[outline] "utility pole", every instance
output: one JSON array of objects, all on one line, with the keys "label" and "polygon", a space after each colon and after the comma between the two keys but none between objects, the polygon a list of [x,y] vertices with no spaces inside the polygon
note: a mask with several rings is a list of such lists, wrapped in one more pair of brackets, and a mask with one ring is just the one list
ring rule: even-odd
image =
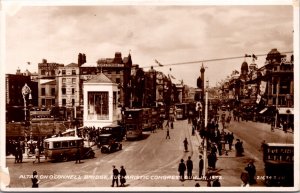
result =
[{"label": "utility pole", "polygon": [[275,122],[275,128],[277,128],[278,116],[278,110],[277,112],[278,106],[278,101],[279,87],[279,81],[277,78],[276,85],[276,107]]},{"label": "utility pole", "polygon": [[205,175],[206,173],[207,151],[207,139],[208,135],[207,137],[208,132],[207,128],[208,118],[208,85],[209,81],[207,79],[206,83],[205,96],[205,121],[204,119],[205,127],[205,134],[206,132],[204,139],[204,150],[203,154],[204,158],[203,160],[204,162],[204,166],[203,171]]}]

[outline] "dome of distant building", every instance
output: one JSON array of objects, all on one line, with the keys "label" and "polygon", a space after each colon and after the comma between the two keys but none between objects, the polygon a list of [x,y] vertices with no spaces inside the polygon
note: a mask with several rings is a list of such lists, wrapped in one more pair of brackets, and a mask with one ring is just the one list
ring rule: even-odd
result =
[{"label": "dome of distant building", "polygon": [[248,71],[248,63],[245,61],[244,61],[241,66],[241,71]]},{"label": "dome of distant building", "polygon": [[266,60],[269,61],[273,62],[277,61],[275,62],[280,62],[281,60],[281,53],[275,48],[271,50],[267,55]]}]

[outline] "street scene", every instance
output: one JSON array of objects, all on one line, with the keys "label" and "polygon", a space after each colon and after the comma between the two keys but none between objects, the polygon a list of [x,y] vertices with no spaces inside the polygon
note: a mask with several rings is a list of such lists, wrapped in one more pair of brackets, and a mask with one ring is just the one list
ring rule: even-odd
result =
[{"label": "street scene", "polygon": [[[126,180],[126,186],[133,187],[147,186],[148,187],[156,186],[169,187],[193,186],[197,183],[206,188],[208,182],[199,178],[199,146],[202,140],[198,134],[192,135],[192,126],[185,120],[174,121],[174,129],[170,129],[170,139],[166,139],[166,127],[153,133],[147,132],[142,133],[145,139],[137,141],[124,141],[123,146],[123,150],[108,154],[102,154],[99,149],[95,148],[95,158],[81,160],[81,164],[75,166],[75,161],[61,162],[51,162],[42,157],[39,163],[32,164],[33,158],[25,158],[22,164],[16,164],[13,156],[7,159],[7,165],[10,169],[11,179],[10,187],[30,187],[31,183],[30,179],[23,174],[30,175],[32,170],[39,171],[40,175],[49,179],[41,179],[40,186],[49,187],[108,187],[111,185],[112,165],[115,165],[119,170],[122,165],[125,167],[127,174],[131,179]],[[236,139],[243,141],[244,149],[244,156],[236,157],[236,149],[229,150],[228,143],[226,146],[228,153],[217,157],[215,177],[220,179],[222,186],[241,186],[240,175],[250,160],[255,159],[257,184],[254,186],[264,186],[264,181],[265,175],[262,157],[261,143],[263,140],[278,143],[293,143],[293,133],[286,133],[279,129],[272,132],[267,124],[260,123],[240,122],[235,121],[229,125],[225,132],[233,132]],[[192,171],[193,179],[189,180],[181,181],[177,179],[178,173],[177,169],[180,159],[186,160],[191,155],[194,166]],[[188,139],[188,151],[184,152],[184,146],[183,141],[186,136]],[[258,135],[252,136],[246,135],[251,130]]]},{"label": "street scene", "polygon": [[[299,189],[298,168],[298,145],[299,109],[294,102],[299,92],[297,91],[299,76],[294,70],[294,63],[299,61],[294,55],[293,39],[300,33],[293,26],[293,11],[298,10],[292,4],[280,5],[220,6],[196,5],[190,6],[132,5],[46,6],[25,6],[16,8],[16,12],[6,12],[6,58],[4,71],[5,83],[1,88],[3,95],[1,118],[3,124],[1,173],[8,182],[0,184],[2,190],[22,190],[29,191],[36,187],[45,190],[108,190],[112,191],[141,190],[159,190],[154,188],[168,188],[166,190],[196,190],[200,188],[219,190],[233,187],[242,190],[267,190],[274,187],[284,190],[295,190]],[[18,37],[17,32],[23,25],[30,26],[31,32],[26,30]],[[34,24],[32,20],[36,15],[40,16]],[[25,44],[30,45],[24,55]],[[286,14],[276,14],[279,10]]]}]

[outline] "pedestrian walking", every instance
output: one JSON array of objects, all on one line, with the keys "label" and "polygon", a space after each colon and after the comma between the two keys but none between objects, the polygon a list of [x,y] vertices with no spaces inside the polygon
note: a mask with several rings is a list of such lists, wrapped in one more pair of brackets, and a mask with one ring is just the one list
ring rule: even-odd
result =
[{"label": "pedestrian walking", "polygon": [[184,144],[184,148],[187,153],[188,150],[188,142],[186,137],[183,142]]},{"label": "pedestrian walking", "polygon": [[39,183],[40,181],[38,179],[37,172],[35,171],[33,171],[33,177],[31,178],[32,182],[32,188],[38,188],[39,187]]},{"label": "pedestrian walking", "polygon": [[218,178],[214,180],[212,186],[215,187],[221,187],[221,185]]},{"label": "pedestrian walking", "polygon": [[165,127],[169,128],[169,120],[168,118],[165,126]]},{"label": "pedestrian walking", "polygon": [[76,159],[75,164],[80,163],[81,162],[80,157],[81,159],[81,154],[79,146],[76,151],[75,158]]},{"label": "pedestrian walking", "polygon": [[255,176],[256,172],[256,168],[254,164],[254,162],[255,161],[251,160],[250,161],[246,167],[245,166],[245,170],[248,172],[249,178],[249,183],[250,185],[255,184],[256,184]]},{"label": "pedestrian walking", "polygon": [[121,182],[120,186],[124,187],[126,182],[126,178],[125,178],[127,174],[126,173],[126,169],[125,171],[124,166],[121,166],[120,173],[120,184]]},{"label": "pedestrian walking", "polygon": [[111,185],[113,188],[116,181],[116,185],[118,188],[118,178],[119,172],[116,168],[114,164],[113,166],[113,172],[112,181],[112,185]]},{"label": "pedestrian walking", "polygon": [[288,126],[288,125],[286,121],[284,121],[283,124],[283,130],[286,134]]},{"label": "pedestrian walking", "polygon": [[187,174],[188,179],[192,179],[192,175],[193,165],[193,161],[191,160],[191,156],[189,156],[187,162],[186,160]]},{"label": "pedestrian walking", "polygon": [[217,147],[219,155],[220,157],[222,154],[222,144],[219,140],[219,142],[217,142]]},{"label": "pedestrian walking", "polygon": [[170,123],[171,129],[174,129],[174,125],[172,120]]},{"label": "pedestrian walking", "polygon": [[166,135],[166,139],[170,139],[169,128],[167,128]]},{"label": "pedestrian walking", "polygon": [[15,156],[15,163],[19,163],[19,147],[16,147],[15,150],[14,154]]},{"label": "pedestrian walking", "polygon": [[263,152],[266,146],[266,141],[264,139],[261,143],[261,147],[262,148],[259,150]]},{"label": "pedestrian walking", "polygon": [[232,150],[232,146],[234,138],[233,132],[229,133],[231,134],[228,133],[228,138],[229,150]]},{"label": "pedestrian walking", "polygon": [[244,151],[243,144],[243,142],[238,139],[237,140],[237,141],[235,145],[236,153],[237,158],[238,156],[242,156]]},{"label": "pedestrian walking", "polygon": [[33,162],[34,164],[37,160],[39,164],[40,162],[40,152],[38,148],[38,147],[37,145],[34,151],[35,151],[35,160]]},{"label": "pedestrian walking", "polygon": [[18,152],[18,162],[21,163],[22,163],[23,159],[23,151],[21,147],[19,147],[18,150],[17,154]]},{"label": "pedestrian walking", "polygon": [[202,157],[202,155],[200,155],[199,158],[200,159],[199,162],[199,178],[202,178],[203,175],[204,161]]},{"label": "pedestrian walking", "polygon": [[181,181],[184,181],[184,175],[186,168],[186,166],[183,159],[182,158],[178,168],[179,176]]}]

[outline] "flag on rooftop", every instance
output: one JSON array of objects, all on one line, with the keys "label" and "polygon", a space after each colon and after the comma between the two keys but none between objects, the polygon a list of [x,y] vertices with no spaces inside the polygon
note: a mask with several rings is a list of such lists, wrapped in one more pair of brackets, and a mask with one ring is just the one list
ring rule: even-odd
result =
[{"label": "flag on rooftop", "polygon": [[159,66],[163,66],[159,61],[155,59],[155,61]]}]

